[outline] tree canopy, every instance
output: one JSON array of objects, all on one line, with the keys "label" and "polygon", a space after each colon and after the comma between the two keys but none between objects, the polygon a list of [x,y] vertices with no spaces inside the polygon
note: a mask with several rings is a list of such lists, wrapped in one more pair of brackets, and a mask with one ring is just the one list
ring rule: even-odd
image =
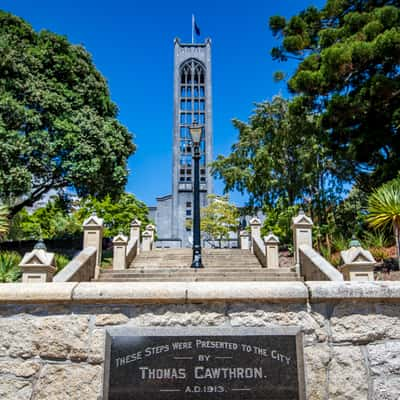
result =
[{"label": "tree canopy", "polygon": [[251,205],[261,207],[265,206],[274,207],[279,201],[281,207],[287,207],[299,203],[311,203],[314,212],[319,215],[329,202],[337,198],[337,194],[341,189],[341,177],[344,173],[339,166],[332,162],[325,148],[324,133],[319,127],[319,121],[311,115],[303,115],[299,117],[292,113],[288,101],[277,95],[272,101],[267,101],[258,104],[248,123],[237,120],[232,121],[239,132],[239,139],[232,147],[232,153],[227,156],[218,156],[216,161],[212,165],[213,174],[223,179],[225,183],[225,192],[233,189],[249,193],[249,201]]},{"label": "tree canopy", "polygon": [[279,16],[270,17],[270,27],[275,36],[280,40],[280,45],[271,50],[273,58],[280,61],[285,61],[289,58],[294,58],[300,61],[295,72],[288,81],[288,87],[295,94],[300,95],[297,101],[322,115],[322,126],[328,134],[328,142],[330,153],[335,159],[346,162],[349,177],[355,178],[365,188],[370,188],[395,177],[400,167],[400,67],[400,2],[396,0],[328,0],[322,9],[310,7],[289,19]]},{"label": "tree canopy", "polygon": [[70,44],[65,37],[47,31],[35,32],[28,23],[17,17],[0,10],[0,198],[9,203],[11,214],[15,214],[25,206],[31,205],[50,189],[73,187],[79,196],[95,195],[101,197],[107,194],[116,195],[123,191],[127,178],[127,159],[135,150],[130,132],[117,121],[117,107],[111,100],[106,81],[95,67],[90,55],[82,46]]}]

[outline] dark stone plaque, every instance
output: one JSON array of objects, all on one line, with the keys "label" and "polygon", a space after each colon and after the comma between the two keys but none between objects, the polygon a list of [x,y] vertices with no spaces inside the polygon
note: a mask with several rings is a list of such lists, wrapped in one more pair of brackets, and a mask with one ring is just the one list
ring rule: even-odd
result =
[{"label": "dark stone plaque", "polygon": [[302,334],[298,328],[260,329],[200,329],[195,327],[191,329],[167,329],[139,330],[115,328],[108,330],[106,342],[106,354],[104,384],[104,398],[110,400],[178,400],[182,399],[271,400],[304,400],[305,396],[302,342]]}]

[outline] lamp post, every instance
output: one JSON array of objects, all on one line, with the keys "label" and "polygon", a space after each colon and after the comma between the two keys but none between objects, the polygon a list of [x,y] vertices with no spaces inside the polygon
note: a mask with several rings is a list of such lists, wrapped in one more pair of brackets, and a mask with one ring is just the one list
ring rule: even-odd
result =
[{"label": "lamp post", "polygon": [[189,128],[193,144],[194,173],[194,186],[193,209],[194,212],[193,217],[193,251],[192,268],[203,268],[201,257],[201,248],[200,225],[200,182],[199,175],[200,145],[202,130],[202,126],[199,126],[195,121],[190,128]]}]

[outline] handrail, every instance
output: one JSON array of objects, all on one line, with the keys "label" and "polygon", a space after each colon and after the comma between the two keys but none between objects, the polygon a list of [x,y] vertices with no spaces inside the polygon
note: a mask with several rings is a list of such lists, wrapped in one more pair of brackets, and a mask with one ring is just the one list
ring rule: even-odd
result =
[{"label": "handrail", "polygon": [[266,255],[265,246],[263,242],[260,237],[254,236],[256,237],[252,237],[252,241],[253,251],[254,254],[257,258],[260,263],[263,267],[266,267]]},{"label": "handrail", "polygon": [[323,257],[318,253],[309,245],[302,245],[299,247],[300,265],[300,275],[304,277],[305,281],[343,281],[344,279],[342,274],[334,267]]},{"label": "handrail", "polygon": [[95,247],[86,247],[75,257],[58,273],[53,277],[53,282],[87,282],[92,280],[95,276],[97,251]]}]

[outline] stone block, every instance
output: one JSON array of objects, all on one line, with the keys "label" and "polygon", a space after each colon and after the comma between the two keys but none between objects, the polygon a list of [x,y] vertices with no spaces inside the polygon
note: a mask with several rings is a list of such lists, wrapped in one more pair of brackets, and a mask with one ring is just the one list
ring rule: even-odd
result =
[{"label": "stone block", "polygon": [[126,315],[119,313],[115,313],[117,314],[102,314],[96,315],[95,324],[97,326],[114,325],[118,325],[126,323],[129,319]]},{"label": "stone block", "polygon": [[43,367],[39,378],[35,387],[35,391],[34,400],[99,400],[102,390],[101,380],[102,372],[102,367],[97,365],[59,364],[48,364]]},{"label": "stone block", "polygon": [[0,399],[5,400],[31,400],[32,396],[32,392],[33,386],[30,381],[22,380],[17,380],[14,378],[7,376],[0,376]]},{"label": "stone block", "polygon": [[337,343],[344,342],[350,342],[358,344],[364,344],[387,338],[400,338],[400,328],[398,327],[400,316],[400,310],[397,304],[388,304],[380,306],[380,311],[378,311],[376,305],[372,304],[356,302],[345,302],[335,306],[330,321],[332,336],[332,341]]},{"label": "stone block", "polygon": [[364,400],[368,399],[368,374],[364,357],[359,346],[350,346],[336,347],[336,346],[332,348],[332,359],[329,365],[328,378],[329,385],[328,388],[328,398],[338,400]]},{"label": "stone block", "polygon": [[86,316],[69,316],[65,315],[44,317],[38,316],[24,316],[23,313],[21,317],[13,318],[4,318],[0,319],[0,356],[18,357],[27,359],[32,357],[39,356],[43,358],[56,359],[62,360],[67,359],[78,361],[87,359],[88,324],[89,318]]},{"label": "stone block", "polygon": [[308,346],[304,348],[305,375],[306,379],[307,400],[324,400],[328,398],[327,394],[328,382],[328,367],[331,357],[329,347],[325,344],[320,344],[322,345]]},{"label": "stone block", "polygon": [[227,322],[227,318],[225,314],[225,306],[222,304],[216,304],[196,305],[187,304],[183,305],[176,305],[154,306],[144,307],[136,312],[138,315],[131,320],[130,325],[145,326],[158,326],[162,327],[183,326],[217,326]]},{"label": "stone block", "polygon": [[40,369],[40,364],[38,361],[11,359],[0,359],[0,375],[5,374],[13,375],[19,378],[29,378],[36,374]]}]

